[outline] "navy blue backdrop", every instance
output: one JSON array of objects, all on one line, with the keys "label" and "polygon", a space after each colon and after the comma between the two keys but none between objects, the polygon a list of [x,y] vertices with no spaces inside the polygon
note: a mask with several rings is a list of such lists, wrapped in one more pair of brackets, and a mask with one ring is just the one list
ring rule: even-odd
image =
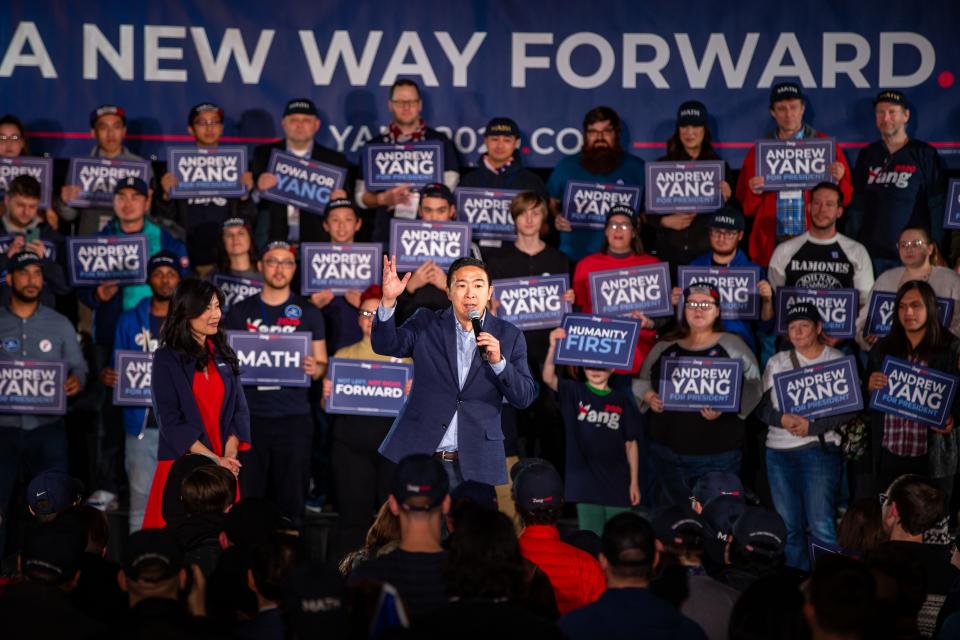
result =
[{"label": "navy blue backdrop", "polygon": [[618,109],[626,122],[624,141],[643,157],[654,157],[670,133],[677,104],[697,98],[709,105],[714,135],[728,161],[739,165],[746,145],[772,126],[766,108],[770,84],[787,79],[800,81],[809,97],[807,120],[851,149],[876,137],[870,98],[882,88],[901,88],[913,102],[911,135],[936,143],[948,164],[960,167],[960,101],[956,81],[960,59],[960,3],[954,1],[849,3],[824,0],[780,4],[761,0],[730,2],[637,2],[598,0],[455,2],[435,0],[306,2],[290,0],[211,2],[66,2],[10,0],[0,12],[0,110],[21,115],[31,131],[31,149],[63,158],[89,151],[88,112],[99,102],[123,104],[129,115],[130,146],[137,152],[162,157],[163,145],[184,140],[188,106],[210,99],[226,107],[227,137],[249,144],[278,136],[281,107],[289,97],[310,96],[322,110],[321,142],[351,155],[387,119],[386,88],[396,76],[413,78],[425,86],[425,115],[431,125],[448,130],[469,161],[476,161],[482,126],[491,115],[512,115],[522,127],[525,163],[545,167],[578,148],[581,117],[592,106],[605,103]]}]

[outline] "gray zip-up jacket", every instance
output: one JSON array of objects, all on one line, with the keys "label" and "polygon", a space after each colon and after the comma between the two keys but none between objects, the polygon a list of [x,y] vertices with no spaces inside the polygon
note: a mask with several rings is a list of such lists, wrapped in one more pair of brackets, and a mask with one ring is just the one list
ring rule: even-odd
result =
[{"label": "gray zip-up jacket", "polygon": [[[13,314],[7,306],[0,308],[0,359],[62,360],[66,362],[68,374],[75,374],[83,387],[89,370],[80,348],[76,331],[68,319],[59,313],[43,305],[39,305],[34,314],[25,319]],[[27,415],[0,413],[0,428],[15,428],[30,430],[61,420],[62,416],[50,415]]]}]

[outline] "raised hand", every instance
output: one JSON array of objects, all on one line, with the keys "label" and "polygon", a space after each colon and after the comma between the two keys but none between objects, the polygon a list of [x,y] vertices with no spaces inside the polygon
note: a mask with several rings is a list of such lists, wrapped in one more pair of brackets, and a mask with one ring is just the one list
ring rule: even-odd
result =
[{"label": "raised hand", "polygon": [[386,308],[392,308],[395,304],[397,299],[404,291],[410,279],[412,274],[408,272],[401,280],[398,275],[396,269],[396,255],[392,256],[384,255],[383,259],[384,263],[382,279],[382,286],[383,296],[381,300],[381,305]]}]

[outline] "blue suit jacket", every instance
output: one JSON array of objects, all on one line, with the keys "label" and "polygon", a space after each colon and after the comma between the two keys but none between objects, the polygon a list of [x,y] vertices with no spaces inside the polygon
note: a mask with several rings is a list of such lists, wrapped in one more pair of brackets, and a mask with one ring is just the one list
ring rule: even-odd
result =
[{"label": "blue suit jacket", "polygon": [[[213,451],[194,397],[192,387],[196,361],[181,355],[165,345],[154,353],[151,384],[153,409],[160,428],[158,454],[158,460],[174,460],[187,453],[194,442],[199,441]],[[242,443],[250,443],[250,416],[238,374],[234,374],[229,364],[217,357],[216,364],[224,385],[224,395],[220,417],[220,439],[223,446],[230,435],[236,435]]]},{"label": "blue suit jacket", "polygon": [[398,329],[394,316],[383,322],[375,315],[371,338],[374,351],[382,355],[414,358],[413,390],[379,449],[384,456],[395,462],[410,454],[435,452],[454,413],[458,415],[457,427],[459,460],[464,479],[478,481],[493,485],[505,483],[507,478],[500,415],[504,399],[517,408],[528,407],[536,397],[536,386],[528,367],[525,341],[522,332],[511,324],[486,313],[483,330],[498,338],[506,365],[499,377],[476,351],[462,390],[459,387],[455,328],[452,307],[439,311],[419,309]]}]

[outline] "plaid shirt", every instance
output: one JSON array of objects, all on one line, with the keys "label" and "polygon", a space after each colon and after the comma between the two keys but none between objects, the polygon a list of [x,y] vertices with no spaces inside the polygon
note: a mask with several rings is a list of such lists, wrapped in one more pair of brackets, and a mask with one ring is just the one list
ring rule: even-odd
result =
[{"label": "plaid shirt", "polygon": [[[895,455],[907,457],[917,457],[927,455],[927,437],[928,427],[922,423],[885,413],[883,425],[882,447]],[[926,366],[927,363],[911,356],[910,361],[921,366]]]},{"label": "plaid shirt", "polygon": [[[806,230],[806,221],[803,192],[799,191],[800,196],[796,198],[783,198],[780,193],[776,193],[776,237],[791,237],[803,234]],[[804,129],[802,127],[792,139],[798,140],[803,138]]]}]

